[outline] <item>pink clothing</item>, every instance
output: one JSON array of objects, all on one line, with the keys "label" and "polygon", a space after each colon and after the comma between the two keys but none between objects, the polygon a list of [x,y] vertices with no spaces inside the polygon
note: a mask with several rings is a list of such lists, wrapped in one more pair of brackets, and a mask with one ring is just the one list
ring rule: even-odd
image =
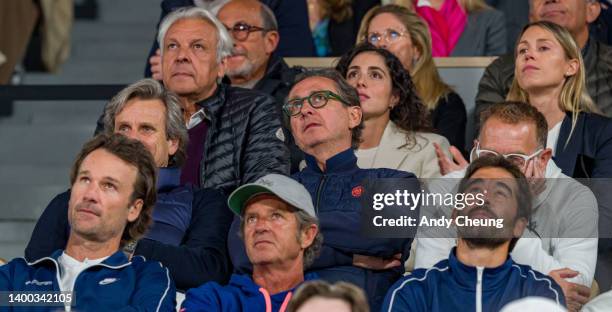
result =
[{"label": "pink clothing", "polygon": [[430,6],[429,1],[423,0],[415,0],[415,7],[417,14],[425,20],[429,27],[432,38],[432,55],[435,57],[448,57],[452,52],[464,30],[467,22],[467,14],[456,0],[445,0],[439,11]]}]

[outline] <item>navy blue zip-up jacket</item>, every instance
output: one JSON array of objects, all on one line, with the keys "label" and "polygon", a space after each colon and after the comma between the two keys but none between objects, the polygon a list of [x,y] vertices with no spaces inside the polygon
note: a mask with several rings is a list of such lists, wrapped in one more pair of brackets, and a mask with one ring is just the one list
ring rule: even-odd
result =
[{"label": "navy blue zip-up jacket", "polygon": [[[185,300],[182,305],[181,312],[193,312],[197,311],[210,312],[242,312],[255,311],[284,312],[296,288],[291,289],[274,294],[269,294],[267,290],[254,283],[250,275],[245,275],[233,274],[228,285],[222,286],[215,282],[210,282],[187,292]],[[314,274],[306,274],[304,277],[305,281],[316,280],[317,276]]]},{"label": "navy blue zip-up jacket", "polygon": [[[225,195],[214,189],[196,190],[189,186],[179,186],[179,168],[159,168],[157,189],[158,197],[153,212],[153,225],[146,234],[138,243],[135,254],[144,256],[148,259],[160,261],[169,269],[177,288],[184,290],[198,286],[205,282],[214,281],[225,284],[229,278],[231,270],[226,248],[227,233],[234,214],[227,208]],[[70,229],[67,218],[70,190],[55,197],[47,207],[37,222],[25,252],[26,259],[32,261],[49,255],[57,249],[64,249],[68,240]]]},{"label": "navy blue zip-up jacket", "polygon": [[[357,159],[352,149],[348,149],[327,160],[325,173],[320,170],[314,157],[305,154],[307,168],[291,176],[304,185],[311,195],[320,224],[320,230],[323,235],[323,247],[320,255],[309,268],[309,272],[315,272],[321,279],[333,282],[341,280],[350,282],[364,289],[373,311],[377,311],[384,298],[386,291],[404,272],[403,266],[388,270],[370,270],[353,266],[353,254],[390,258],[397,253],[402,253],[402,264],[408,258],[412,239],[384,238],[374,238],[364,237],[361,233],[361,204],[359,196],[353,196],[352,191],[366,180],[390,178],[400,178],[415,179],[414,174],[390,169],[362,169],[357,166]],[[242,273],[251,273],[251,266],[244,249],[244,243],[238,236],[240,222],[236,216],[228,237],[230,255],[236,271]]]},{"label": "navy blue zip-up jacket", "polygon": [[[134,256],[130,262],[122,251],[118,251],[99,264],[90,267],[83,271],[77,276],[74,286],[72,311],[79,311],[175,311],[175,302],[176,290],[167,269],[156,261],[146,261],[144,257]],[[29,263],[24,258],[17,258],[0,267],[0,290],[14,292],[20,291],[37,292],[60,291],[59,280],[60,276],[58,258],[62,254],[63,250],[57,250],[49,257],[45,257]],[[5,306],[0,307],[0,311],[55,311],[64,307],[60,306]]]},{"label": "navy blue zip-up jacket", "polygon": [[515,263],[510,256],[501,266],[494,268],[473,267],[465,265],[458,260],[455,254],[456,248],[453,248],[448,259],[439,262],[431,268],[415,270],[409,275],[396,282],[387,294],[381,311],[425,311],[430,312],[443,311],[499,311],[505,305],[512,301],[531,296],[549,298],[565,308],[565,302],[562,290],[552,278],[534,270],[529,266]]}]

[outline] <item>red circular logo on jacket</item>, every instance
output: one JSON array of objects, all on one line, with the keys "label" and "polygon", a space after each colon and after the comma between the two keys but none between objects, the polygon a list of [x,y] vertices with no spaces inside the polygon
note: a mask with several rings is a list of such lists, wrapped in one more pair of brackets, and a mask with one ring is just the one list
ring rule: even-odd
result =
[{"label": "red circular logo on jacket", "polygon": [[355,186],[352,190],[351,194],[352,194],[353,197],[360,197],[362,195],[363,191],[363,187],[361,186]]}]

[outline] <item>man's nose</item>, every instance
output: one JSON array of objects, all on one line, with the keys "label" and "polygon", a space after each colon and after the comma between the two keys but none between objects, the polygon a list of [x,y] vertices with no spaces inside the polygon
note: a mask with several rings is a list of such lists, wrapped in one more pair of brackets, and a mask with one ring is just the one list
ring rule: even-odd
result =
[{"label": "man's nose", "polygon": [[189,61],[189,55],[188,48],[183,47],[179,47],[181,48],[178,48],[176,61],[181,62]]},{"label": "man's nose", "polygon": [[94,202],[98,202],[99,200],[99,189],[97,183],[93,182],[87,184],[86,188],[83,194],[83,199],[86,201]]}]

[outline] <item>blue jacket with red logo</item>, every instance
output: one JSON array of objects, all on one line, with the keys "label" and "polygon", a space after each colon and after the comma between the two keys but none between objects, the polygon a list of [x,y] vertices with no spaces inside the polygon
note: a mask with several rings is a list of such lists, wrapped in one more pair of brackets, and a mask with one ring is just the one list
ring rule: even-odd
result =
[{"label": "blue jacket with red logo", "polygon": [[[357,159],[351,148],[327,160],[325,173],[320,170],[313,156],[305,155],[307,168],[291,176],[304,185],[311,195],[320,224],[320,229],[323,235],[323,246],[321,254],[309,268],[309,272],[315,272],[320,278],[331,282],[340,281],[348,281],[364,289],[373,311],[377,311],[382,303],[387,290],[404,272],[404,265],[388,270],[369,270],[353,266],[353,254],[373,256],[388,259],[401,252],[401,263],[408,259],[412,238],[370,238],[361,234],[361,193],[363,182],[368,180],[392,178],[397,179],[416,179],[415,174],[391,169],[362,169],[357,166]],[[235,220],[228,238],[231,258],[236,270],[245,273],[250,272],[250,264],[245,252],[243,243],[237,236],[239,229],[239,222]]]}]

